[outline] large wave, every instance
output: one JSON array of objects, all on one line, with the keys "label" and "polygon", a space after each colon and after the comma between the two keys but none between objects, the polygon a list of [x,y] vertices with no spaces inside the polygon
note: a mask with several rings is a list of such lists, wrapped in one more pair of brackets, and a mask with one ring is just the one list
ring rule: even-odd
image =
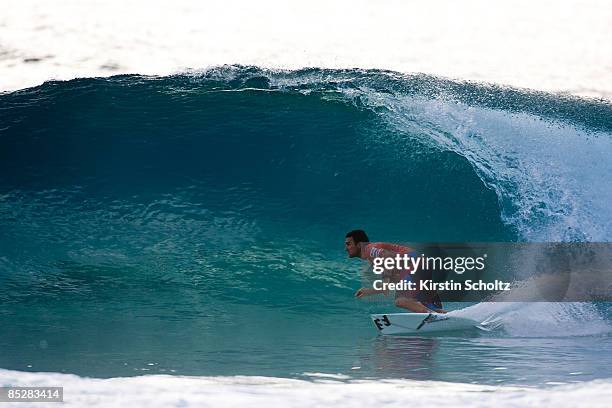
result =
[{"label": "large wave", "polygon": [[[373,239],[392,241],[608,241],[612,238],[609,179],[612,174],[612,108],[608,102],[378,71],[313,69],[289,72],[230,66],[168,77],[123,76],[70,80],[0,95],[0,256],[1,302],[11,308],[0,316],[5,323],[17,316],[37,316],[27,324],[3,333],[1,340],[22,355],[28,350],[16,346],[23,336],[35,334],[59,317],[67,327],[77,327],[83,338],[95,338],[100,322],[121,321],[123,329],[109,329],[109,335],[127,339],[141,332],[167,333],[163,344],[173,344],[173,322],[190,322],[192,331],[213,330],[219,338],[232,335],[230,324],[255,330],[253,316],[268,329],[281,320],[288,330],[299,330],[286,316],[299,315],[305,324],[330,326],[340,314],[353,330],[367,324],[350,299],[358,278],[348,270],[342,249],[343,233],[357,227],[365,228]],[[552,323],[560,313],[594,316],[589,309],[569,310],[545,311]],[[512,325],[512,311],[502,310],[508,332],[520,335]],[[6,355],[2,367],[15,367]],[[81,347],[75,339],[67,343],[74,349]]]}]

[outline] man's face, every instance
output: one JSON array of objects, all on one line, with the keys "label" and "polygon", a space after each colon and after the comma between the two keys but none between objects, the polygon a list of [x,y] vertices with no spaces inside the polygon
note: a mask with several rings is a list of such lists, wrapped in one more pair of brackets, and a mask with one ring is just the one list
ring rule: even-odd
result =
[{"label": "man's face", "polygon": [[359,257],[360,255],[360,247],[355,243],[353,238],[352,237],[349,237],[345,238],[345,249],[349,257],[350,258],[355,257]]}]

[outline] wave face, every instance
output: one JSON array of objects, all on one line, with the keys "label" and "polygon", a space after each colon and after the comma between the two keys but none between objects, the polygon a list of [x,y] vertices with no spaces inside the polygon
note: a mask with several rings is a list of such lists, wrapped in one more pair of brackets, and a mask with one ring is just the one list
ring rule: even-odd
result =
[{"label": "wave face", "polygon": [[[382,71],[311,69],[291,72],[229,66],[170,77],[143,77],[133,75],[46,83],[38,87],[0,95],[0,367],[19,370],[67,371],[99,377],[140,373],[140,370],[172,370],[193,375],[243,374],[293,376],[306,371],[347,371],[370,376],[400,376],[451,381],[520,383],[557,377],[550,373],[478,372],[489,366],[496,353],[469,363],[442,358],[447,368],[422,376],[432,363],[431,348],[439,348],[439,356],[451,350],[437,341],[372,340],[374,334],[364,314],[373,307],[353,300],[359,266],[348,262],[342,250],[345,231],[363,227],[375,241],[609,241],[612,238],[612,108],[609,103]],[[550,321],[546,333],[559,337],[567,322],[574,328],[587,314],[592,324],[588,334],[607,347],[608,305],[575,305],[567,309],[561,304],[537,312]],[[563,340],[569,366],[555,367],[562,377],[572,372],[569,362],[584,361],[585,380],[610,376],[596,351],[585,351],[576,345],[585,340]],[[516,358],[544,358],[560,347],[556,342],[535,342],[527,352],[516,342]],[[496,310],[514,323],[505,336],[520,338],[526,334],[515,311]],[[396,365],[406,349],[431,360],[411,366]],[[461,340],[464,347],[507,347],[507,343],[481,343],[482,339]],[[381,367],[370,355],[372,351],[389,363]],[[474,370],[465,378],[466,364]]]}]

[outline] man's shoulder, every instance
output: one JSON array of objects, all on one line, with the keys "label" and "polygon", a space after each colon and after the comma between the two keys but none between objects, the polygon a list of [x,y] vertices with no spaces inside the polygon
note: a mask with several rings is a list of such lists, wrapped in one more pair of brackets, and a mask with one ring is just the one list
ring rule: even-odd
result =
[{"label": "man's shoulder", "polygon": [[378,245],[380,243],[374,242],[370,242],[366,243],[363,243],[363,245],[361,253],[361,258],[366,259],[373,259],[381,255],[379,254],[383,251],[382,250]]},{"label": "man's shoulder", "polygon": [[371,259],[382,256],[383,251],[388,251],[401,254],[413,252],[413,249],[407,246],[397,244],[393,243],[383,242],[371,242],[364,245],[362,253],[362,257],[367,259]]},{"label": "man's shoulder", "polygon": [[369,244],[373,246],[373,247],[400,253],[405,253],[413,251],[414,250],[410,247],[405,245],[395,243],[385,242],[375,242]]}]

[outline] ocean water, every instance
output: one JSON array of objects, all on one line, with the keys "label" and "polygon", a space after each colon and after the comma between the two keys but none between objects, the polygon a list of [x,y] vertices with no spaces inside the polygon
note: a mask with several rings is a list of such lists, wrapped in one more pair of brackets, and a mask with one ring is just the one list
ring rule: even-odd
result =
[{"label": "ocean water", "polygon": [[[94,388],[117,404],[123,386],[168,394],[166,403],[182,404],[170,384],[186,387],[189,403],[218,401],[222,389],[228,404],[280,402],[291,407],[306,403],[296,393],[318,393],[315,405],[379,403],[405,404],[409,396],[421,395],[421,405],[442,401],[427,391],[444,389],[455,397],[446,406],[462,405],[478,392],[478,401],[537,406],[551,400],[560,406],[578,404],[585,395],[596,396],[594,406],[609,406],[612,371],[611,305],[607,303],[511,303],[449,304],[456,314],[499,323],[495,330],[420,337],[378,336],[367,313],[394,309],[390,301],[356,301],[352,294],[360,285],[360,262],[347,259],[342,246],[345,231],[358,227],[366,229],[372,239],[388,241],[607,241],[611,239],[612,107],[608,102],[378,70],[270,70],[253,67],[225,66],[199,72],[162,77],[131,75],[52,82],[0,96],[0,377],[2,384],[65,384],[75,406],[104,404],[87,391]],[[139,390],[132,400],[144,404]],[[82,377],[114,378],[106,382]]]}]

